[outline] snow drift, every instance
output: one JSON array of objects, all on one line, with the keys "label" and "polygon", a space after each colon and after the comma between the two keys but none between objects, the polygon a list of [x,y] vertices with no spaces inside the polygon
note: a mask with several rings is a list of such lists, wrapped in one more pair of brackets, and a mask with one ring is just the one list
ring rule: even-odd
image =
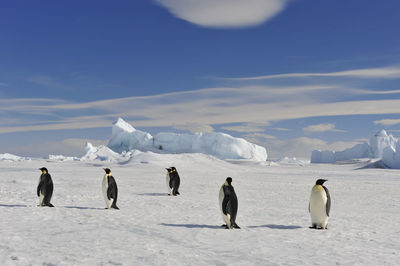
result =
[{"label": "snow drift", "polygon": [[217,132],[209,133],[182,134],[172,133],[159,133],[154,136],[148,133],[136,129],[120,118],[112,125],[112,135],[109,141],[108,146],[111,150],[117,153],[129,152],[133,150],[148,151],[159,153],[201,153],[211,155],[221,159],[249,159],[257,161],[267,161],[267,152],[265,148],[248,142],[241,138],[236,138],[226,134]]},{"label": "snow drift", "polygon": [[371,137],[368,143],[357,144],[351,148],[341,151],[327,151],[329,150],[322,151],[314,150],[311,155],[311,163],[334,163],[338,161],[342,161],[365,158],[375,158],[381,159],[381,163],[389,168],[393,168],[400,169],[400,145],[399,141],[390,134],[388,135],[385,130],[381,130]]}]

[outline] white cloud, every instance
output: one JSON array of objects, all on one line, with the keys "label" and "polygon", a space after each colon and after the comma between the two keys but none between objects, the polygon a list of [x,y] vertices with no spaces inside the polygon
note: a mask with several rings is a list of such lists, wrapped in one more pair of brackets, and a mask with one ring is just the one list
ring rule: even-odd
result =
[{"label": "white cloud", "polygon": [[282,131],[289,131],[289,129],[285,128],[272,128],[273,130]]},{"label": "white cloud", "polygon": [[269,20],[284,10],[289,0],[155,0],[160,4],[166,8],[175,16],[186,21],[203,27],[220,28],[237,28],[255,26]]},{"label": "white cloud", "polygon": [[230,131],[241,132],[247,133],[248,132],[262,132],[266,130],[263,127],[267,126],[269,124],[262,124],[250,123],[246,123],[246,124],[234,126],[226,126],[222,127],[222,129]]},{"label": "white cloud", "polygon": [[172,127],[176,129],[183,130],[187,130],[193,133],[204,132],[213,132],[214,130],[214,128],[213,127],[209,125],[205,125],[192,123],[186,123],[188,124],[180,125],[173,125]]},{"label": "white cloud", "polygon": [[2,152],[6,152],[18,155],[35,157],[39,157],[51,154],[52,155],[57,155],[72,156],[81,157],[86,153],[85,148],[85,143],[89,142],[96,146],[101,145],[107,145],[107,140],[80,139],[63,139],[65,140],[55,141],[33,142],[28,144],[20,145],[13,145],[9,147],[2,147]]},{"label": "white cloud", "polygon": [[[318,89],[307,90],[306,86],[292,87],[253,87],[231,88],[212,88],[190,91],[169,93],[151,96],[121,98],[98,101],[79,103],[48,99],[0,99],[0,115],[10,118],[17,117],[25,119],[17,124],[0,124],[0,133],[6,133],[17,132],[109,127],[112,121],[119,117],[130,120],[137,127],[155,127],[184,126],[189,123],[197,125],[225,125],[237,123],[244,123],[267,124],[275,121],[313,117],[379,114],[399,114],[400,99],[388,100],[350,101],[335,102],[330,99],[328,93],[321,94]],[[335,94],[347,95],[347,88],[337,88]],[[283,89],[294,93],[282,93]],[[43,116],[48,117],[48,121],[43,120]],[[321,85],[321,91],[326,90]]]},{"label": "white cloud", "polygon": [[[244,138],[248,141],[252,143],[257,144],[264,147],[267,147],[267,143],[271,140],[275,140],[277,138],[274,136],[262,133],[252,133],[244,135]],[[267,148],[267,152],[269,152],[268,150]]]},{"label": "white cloud", "polygon": [[384,120],[380,120],[374,121],[374,124],[377,124],[385,126],[390,126],[400,124],[400,119],[382,119]]},{"label": "white cloud", "polygon": [[331,132],[345,132],[347,131],[337,129],[335,128],[335,124],[329,123],[323,123],[321,124],[315,125],[311,125],[306,127],[301,130],[306,133],[324,132],[330,131]]},{"label": "white cloud", "polygon": [[357,141],[345,142],[341,141],[337,142],[329,143],[323,140],[315,138],[300,137],[286,141],[276,140],[270,140],[267,145],[266,144],[270,160],[271,159],[277,159],[288,156],[289,157],[295,157],[309,160],[311,156],[312,150],[343,150],[352,147],[361,142]]},{"label": "white cloud", "polygon": [[318,73],[290,73],[270,75],[259,76],[236,78],[223,78],[228,80],[247,81],[266,80],[271,79],[294,78],[322,77],[345,77],[352,78],[375,79],[400,79],[400,67],[394,66],[392,67],[370,68],[362,69],[358,69],[343,71],[334,72]]}]

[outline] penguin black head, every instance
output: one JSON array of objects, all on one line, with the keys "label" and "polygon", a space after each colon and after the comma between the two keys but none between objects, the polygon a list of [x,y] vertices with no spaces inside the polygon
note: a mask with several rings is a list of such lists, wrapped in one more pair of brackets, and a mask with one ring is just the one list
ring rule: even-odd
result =
[{"label": "penguin black head", "polygon": [[112,171],[108,168],[102,168],[105,170],[106,174],[110,174],[111,172]]},{"label": "penguin black head", "polygon": [[322,179],[318,179],[316,182],[316,185],[323,185],[324,183],[325,182],[329,180]]},{"label": "penguin black head", "polygon": [[226,182],[229,184],[227,185],[231,185],[232,181],[232,178],[231,177],[227,177]]},{"label": "penguin black head", "polygon": [[169,167],[171,168],[166,168],[166,170],[170,173],[177,171],[176,170],[176,168],[174,167]]},{"label": "penguin black head", "polygon": [[48,172],[47,168],[43,167],[38,169],[42,171],[42,173],[47,173]]}]

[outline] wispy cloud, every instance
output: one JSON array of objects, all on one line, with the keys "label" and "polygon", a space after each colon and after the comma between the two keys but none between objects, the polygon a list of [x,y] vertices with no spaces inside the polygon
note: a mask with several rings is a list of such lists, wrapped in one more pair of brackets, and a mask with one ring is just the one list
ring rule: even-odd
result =
[{"label": "wispy cloud", "polygon": [[166,8],[175,16],[181,19],[203,27],[218,28],[238,28],[254,26],[269,20],[284,10],[290,0],[214,0],[155,0],[160,4]]},{"label": "wispy cloud", "polygon": [[269,125],[267,124],[262,124],[250,123],[246,123],[242,125],[226,126],[222,127],[222,129],[230,131],[241,132],[264,132],[265,130],[265,126]]},{"label": "wispy cloud", "polygon": [[28,78],[27,77],[27,81],[37,84],[42,85],[53,87],[58,87],[62,86],[51,77],[49,76],[33,76]]},{"label": "wispy cloud", "polygon": [[377,124],[385,126],[390,126],[400,124],[400,119],[384,119],[382,120],[378,120],[374,121],[374,124]]},{"label": "wispy cloud", "polygon": [[[220,126],[224,129],[241,133],[245,132],[262,133],[264,127],[277,121],[302,118],[359,115],[399,114],[400,99],[394,99],[393,94],[400,93],[400,90],[376,90],[346,86],[346,84],[317,84],[313,81],[311,85],[286,85],[282,86],[260,85],[207,88],[196,90],[166,93],[157,95],[120,98],[86,102],[75,102],[56,99],[0,99],[0,116],[8,118],[0,122],[0,133],[73,129],[109,127],[114,120],[121,116],[137,127],[172,127],[180,129],[195,131],[212,131],[214,126]],[[394,78],[398,73],[388,66],[381,71],[371,70],[350,70],[345,73],[341,72],[332,75],[367,76],[372,76],[385,78],[389,77]],[[345,132],[335,128],[334,124],[328,124],[312,125],[303,129],[305,133],[332,131],[335,132]],[[389,125],[398,122],[391,120],[379,120],[375,124]],[[364,97],[370,94],[381,94],[381,97],[371,100],[364,100],[372,97]]]},{"label": "wispy cloud", "polygon": [[58,141],[49,141],[25,143],[24,145],[14,145],[10,146],[9,148],[7,144],[1,146],[2,152],[7,152],[15,154],[20,154],[26,156],[41,157],[41,156],[50,154],[55,155],[73,156],[77,156],[81,157],[86,153],[85,148],[85,143],[89,142],[96,146],[101,145],[106,145],[108,141],[101,140],[89,139],[66,139]]},{"label": "wispy cloud", "polygon": [[344,77],[351,78],[374,79],[400,79],[400,67],[394,66],[389,67],[373,68],[358,69],[343,71],[334,72],[316,73],[291,73],[268,75],[247,77],[231,78],[223,78],[227,80],[240,81],[250,81],[263,80],[276,79],[299,78],[322,77]]},{"label": "wispy cloud", "polygon": [[272,139],[268,142],[267,146],[269,154],[269,159],[278,159],[287,156],[308,159],[310,159],[310,156],[313,150],[331,150],[338,151],[346,149],[351,147],[362,142],[358,141],[353,141],[345,142],[341,141],[329,143],[324,140],[316,138],[300,137],[284,141],[276,139]]},{"label": "wispy cloud", "polygon": [[287,128],[272,128],[273,130],[280,131],[289,131],[289,129]]},{"label": "wispy cloud", "polygon": [[347,131],[337,129],[335,128],[335,124],[329,123],[321,123],[323,124],[311,125],[306,127],[301,130],[306,133],[312,133],[319,132],[319,133],[331,131],[329,132],[345,132]]},{"label": "wispy cloud", "polygon": [[193,133],[204,132],[213,132],[214,130],[214,128],[213,127],[209,125],[205,125],[192,123],[186,123],[188,124],[180,125],[172,125],[173,128],[181,130],[185,130],[189,131]]},{"label": "wispy cloud", "polygon": [[[273,93],[267,88],[250,89],[244,88],[216,88],[143,97],[132,97],[80,103],[68,103],[57,101],[44,103],[42,99],[34,100],[6,99],[7,104],[0,106],[0,114],[7,112],[7,117],[25,117],[25,124],[8,126],[4,124],[0,126],[0,133],[30,131],[108,127],[115,118],[124,117],[138,127],[154,127],[185,126],[189,123],[200,125],[219,125],[241,123],[267,124],[274,121],[321,116],[334,116],[374,114],[395,114],[399,112],[400,99],[390,100],[350,101],[331,101],[327,99],[322,100],[317,97],[303,97],[302,93],[282,96]],[[53,118],[46,121],[42,119],[44,115]],[[179,105],[173,104],[178,101]]]}]

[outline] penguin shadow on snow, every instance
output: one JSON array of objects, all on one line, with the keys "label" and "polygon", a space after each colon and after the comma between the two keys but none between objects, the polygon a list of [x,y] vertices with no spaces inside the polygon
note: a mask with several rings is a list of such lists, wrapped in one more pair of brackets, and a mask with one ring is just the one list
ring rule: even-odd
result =
[{"label": "penguin shadow on snow", "polygon": [[155,196],[153,197],[158,196],[168,196],[168,194],[166,193],[138,193],[135,195],[144,196]]},{"label": "penguin shadow on snow", "polygon": [[28,207],[28,205],[14,204],[0,204],[0,207],[7,207],[11,208],[20,207]]},{"label": "penguin shadow on snow", "polygon": [[180,227],[192,229],[196,228],[200,228],[217,229],[224,229],[226,228],[217,225],[213,225],[197,224],[175,224],[161,223],[160,225],[164,226],[173,227]]},{"label": "penguin shadow on snow", "polygon": [[89,210],[104,210],[104,208],[89,207],[79,206],[62,206],[60,207],[71,209]]},{"label": "penguin shadow on snow", "polygon": [[266,224],[268,225],[251,226],[246,227],[249,228],[268,228],[272,229],[287,230],[293,230],[302,228],[301,226],[291,225],[286,225],[270,224]]}]

